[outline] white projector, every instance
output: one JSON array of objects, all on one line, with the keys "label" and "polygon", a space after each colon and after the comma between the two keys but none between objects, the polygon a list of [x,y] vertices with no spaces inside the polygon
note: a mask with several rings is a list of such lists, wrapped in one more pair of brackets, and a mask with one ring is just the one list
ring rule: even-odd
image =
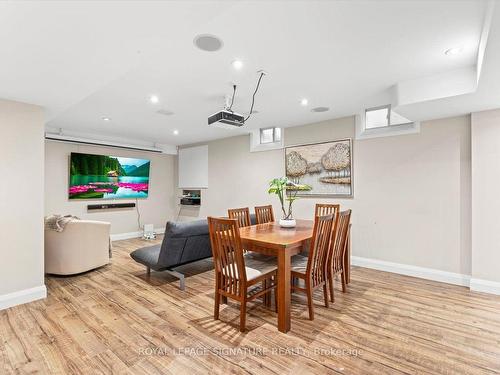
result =
[{"label": "white projector", "polygon": [[236,127],[240,127],[244,125],[244,116],[227,110],[222,110],[208,117],[208,125],[213,125],[211,126],[227,129],[233,129]]}]

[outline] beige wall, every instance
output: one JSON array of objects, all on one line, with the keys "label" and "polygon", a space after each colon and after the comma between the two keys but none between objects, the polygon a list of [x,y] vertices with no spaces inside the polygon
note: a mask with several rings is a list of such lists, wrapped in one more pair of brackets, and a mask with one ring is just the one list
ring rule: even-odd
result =
[{"label": "beige wall", "polygon": [[[170,155],[125,150],[107,147],[79,145],[52,141],[46,141],[45,162],[45,215],[54,214],[72,214],[81,218],[111,222],[111,233],[116,234],[135,232],[139,231],[136,209],[103,210],[92,212],[87,212],[87,205],[94,203],[104,203],[100,200],[69,201],[68,197],[69,159],[71,152],[76,152],[151,159],[150,182],[149,195],[147,199],[139,199],[138,204],[141,217],[141,224],[154,224],[155,228],[164,228],[166,221],[173,219],[174,211],[174,184],[173,180],[174,162],[174,157]],[[113,202],[135,202],[135,200],[117,200]]]},{"label": "beige wall", "polygon": [[[44,289],[43,252],[43,208],[44,190],[43,175],[44,167],[43,163],[44,143],[44,117],[42,108],[22,103],[0,100],[0,173],[1,179],[0,188],[0,297],[7,294],[25,291],[34,288]],[[8,306],[11,301],[5,301]],[[20,299],[15,302],[20,303]]]},{"label": "beige wall", "polygon": [[492,110],[472,114],[472,239],[472,255],[472,278],[500,282],[500,221],[499,217],[500,207],[500,110]]},{"label": "beige wall", "polygon": [[[311,218],[315,202],[338,202],[344,207],[353,208],[353,255],[363,257],[423,267],[463,274],[470,274],[471,267],[470,204],[470,116],[465,116],[422,123],[420,134],[379,138],[355,141],[353,147],[354,199],[331,199],[305,198],[295,203],[295,218]],[[239,136],[230,138],[209,142],[209,188],[203,191],[201,209],[182,208],[181,219],[186,220],[196,217],[226,214],[227,208],[272,203],[276,213],[280,210],[275,198],[268,195],[266,190],[269,179],[284,175],[283,150],[249,153],[249,136]],[[315,124],[285,129],[285,144],[289,145],[332,140],[349,137],[354,138],[354,116]]]}]

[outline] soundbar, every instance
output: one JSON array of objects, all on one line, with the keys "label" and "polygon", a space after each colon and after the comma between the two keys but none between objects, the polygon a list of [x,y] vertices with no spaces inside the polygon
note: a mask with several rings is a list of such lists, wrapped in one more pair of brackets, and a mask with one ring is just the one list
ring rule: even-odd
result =
[{"label": "soundbar", "polygon": [[90,210],[103,210],[108,209],[127,208],[132,208],[136,206],[136,204],[134,203],[113,203],[109,204],[99,204],[87,205],[87,209]]}]

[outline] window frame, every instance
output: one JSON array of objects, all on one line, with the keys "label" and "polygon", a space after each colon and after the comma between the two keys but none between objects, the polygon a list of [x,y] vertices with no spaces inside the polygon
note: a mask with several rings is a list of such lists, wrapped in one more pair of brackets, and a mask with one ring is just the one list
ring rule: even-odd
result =
[{"label": "window frame", "polygon": [[[268,127],[266,128],[260,128],[259,131],[260,137],[259,142],[260,144],[265,145],[281,142],[281,133],[280,135],[280,139],[277,139],[277,133],[276,131],[277,127]],[[268,142],[263,142],[263,132],[267,130],[272,130],[272,140]]]}]

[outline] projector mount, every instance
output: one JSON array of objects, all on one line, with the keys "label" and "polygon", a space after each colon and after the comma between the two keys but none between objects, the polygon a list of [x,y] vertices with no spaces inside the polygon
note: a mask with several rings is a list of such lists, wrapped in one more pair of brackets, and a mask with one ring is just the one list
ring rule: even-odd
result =
[{"label": "projector mount", "polygon": [[[256,87],[253,93],[251,107],[247,117],[243,119],[243,124],[249,119],[253,112],[253,108],[255,103],[255,96],[259,89],[261,81],[264,75],[267,75],[267,72],[263,70],[260,70],[256,72],[260,75],[259,76]],[[225,110],[229,112],[234,113],[232,109],[236,92],[237,87],[234,83],[233,86],[233,92],[230,104],[227,96],[226,101]]]}]

